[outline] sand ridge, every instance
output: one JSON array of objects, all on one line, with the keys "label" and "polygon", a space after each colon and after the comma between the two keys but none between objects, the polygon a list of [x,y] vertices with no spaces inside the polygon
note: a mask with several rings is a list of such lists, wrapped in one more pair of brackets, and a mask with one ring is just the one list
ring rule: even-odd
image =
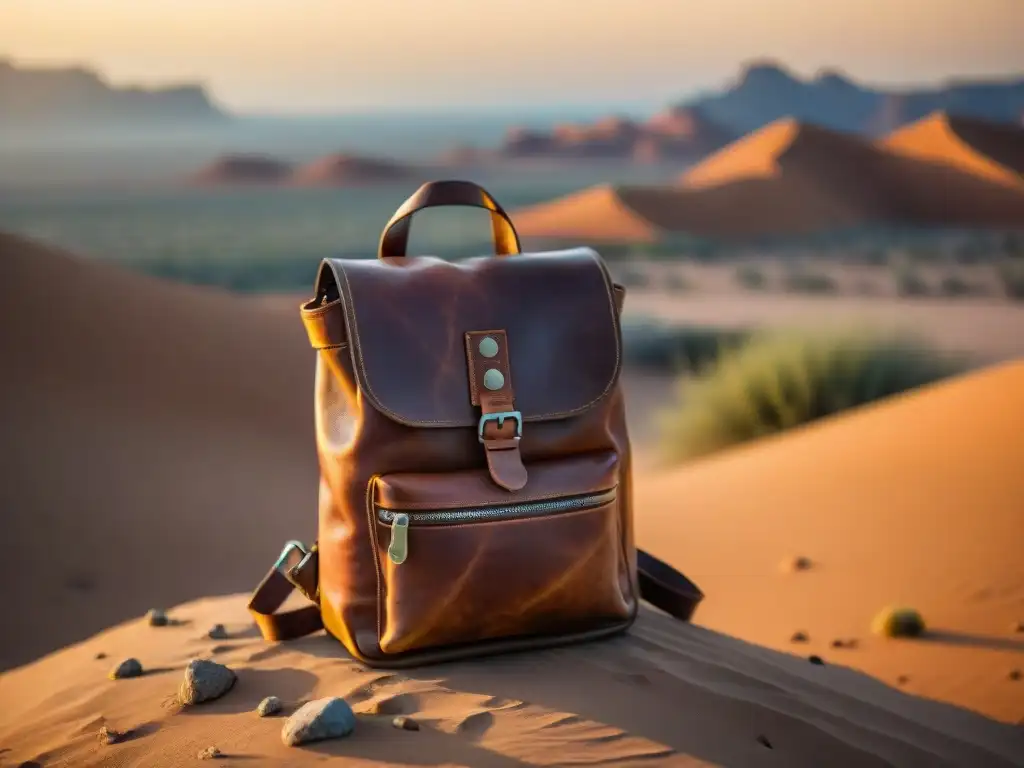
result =
[{"label": "sand ridge", "polygon": [[915,158],[940,162],[995,181],[1017,187],[1024,187],[1024,126],[997,123],[939,112],[897,130],[879,142],[881,146],[893,152]]},{"label": "sand ridge", "polygon": [[[877,225],[896,225],[1024,228],[1024,188],[997,182],[961,164],[892,151],[858,136],[784,118],[731,143],[683,174],[677,186],[640,188],[627,186],[593,188],[552,202],[539,204],[512,212],[518,229],[526,237],[648,240],[653,232],[675,232],[729,240],[769,235],[796,235]],[[630,211],[629,226],[609,227],[606,222],[623,220],[622,209]],[[1024,152],[1024,132],[1016,140],[1016,152]]]}]

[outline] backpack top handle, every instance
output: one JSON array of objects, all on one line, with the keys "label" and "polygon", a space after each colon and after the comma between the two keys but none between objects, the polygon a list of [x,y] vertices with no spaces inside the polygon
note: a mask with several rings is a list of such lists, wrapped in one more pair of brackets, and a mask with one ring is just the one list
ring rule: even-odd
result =
[{"label": "backpack top handle", "polygon": [[476,207],[488,210],[491,216],[493,237],[496,255],[503,256],[521,253],[519,238],[508,214],[486,190],[472,182],[460,180],[442,180],[425,183],[398,208],[385,227],[379,243],[378,255],[380,259],[406,256],[412,216],[417,212],[426,208],[447,206]]}]

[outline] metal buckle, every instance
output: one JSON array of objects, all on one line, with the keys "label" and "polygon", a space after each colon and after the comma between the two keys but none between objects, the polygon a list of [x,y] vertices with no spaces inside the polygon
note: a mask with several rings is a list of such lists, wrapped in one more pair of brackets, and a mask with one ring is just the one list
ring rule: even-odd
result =
[{"label": "metal buckle", "polygon": [[280,571],[287,563],[291,555],[295,551],[300,552],[303,556],[300,563],[306,559],[309,555],[302,543],[296,540],[292,540],[287,542],[282,551],[274,566],[275,569]]},{"label": "metal buckle", "polygon": [[514,439],[519,440],[522,435],[523,425],[522,414],[518,411],[508,411],[481,415],[478,425],[478,438],[481,443],[485,442],[483,433],[486,424],[491,421],[497,422],[498,428],[502,428],[506,418],[515,418],[517,427]]}]

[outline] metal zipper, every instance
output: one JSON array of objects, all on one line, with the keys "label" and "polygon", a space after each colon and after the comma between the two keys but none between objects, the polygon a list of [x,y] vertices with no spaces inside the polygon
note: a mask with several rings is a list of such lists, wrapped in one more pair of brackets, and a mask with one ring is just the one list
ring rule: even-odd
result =
[{"label": "metal zipper", "polygon": [[412,525],[445,525],[537,517],[600,506],[615,500],[617,490],[612,490],[580,496],[497,506],[470,507],[455,509],[414,511],[406,512],[378,507],[378,520],[391,527],[391,540],[388,551],[389,557],[395,564],[401,564],[408,557],[408,528]]}]

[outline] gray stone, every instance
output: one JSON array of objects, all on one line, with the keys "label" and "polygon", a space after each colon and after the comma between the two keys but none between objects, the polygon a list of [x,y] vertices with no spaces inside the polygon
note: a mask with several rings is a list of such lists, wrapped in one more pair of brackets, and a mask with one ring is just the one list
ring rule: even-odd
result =
[{"label": "gray stone", "polygon": [[229,635],[223,624],[216,624],[207,633],[208,638],[218,640],[228,639]]},{"label": "gray stone", "polygon": [[147,620],[150,626],[159,627],[167,626],[169,624],[169,620],[165,612],[159,609],[149,609],[146,615]]},{"label": "gray stone", "polygon": [[210,746],[198,753],[198,759],[205,760],[215,759],[223,756],[219,749],[215,746]]},{"label": "gray stone", "polygon": [[257,714],[261,717],[266,717],[275,715],[281,712],[283,708],[281,700],[275,696],[268,696],[259,703],[256,710]]},{"label": "gray stone", "polygon": [[327,739],[344,737],[352,733],[356,724],[356,718],[351,708],[342,698],[329,697],[310,702],[302,706],[284,724],[281,736],[285,745],[294,746]]},{"label": "gray stone", "polygon": [[212,661],[203,659],[191,660],[185,670],[184,678],[179,688],[178,702],[185,705],[193,705],[219,698],[229,691],[235,683],[237,678],[235,673],[227,667]]},{"label": "gray stone", "polygon": [[140,662],[134,658],[130,658],[123,661],[118,665],[109,673],[109,677],[114,680],[137,677],[143,675],[143,668]]}]

